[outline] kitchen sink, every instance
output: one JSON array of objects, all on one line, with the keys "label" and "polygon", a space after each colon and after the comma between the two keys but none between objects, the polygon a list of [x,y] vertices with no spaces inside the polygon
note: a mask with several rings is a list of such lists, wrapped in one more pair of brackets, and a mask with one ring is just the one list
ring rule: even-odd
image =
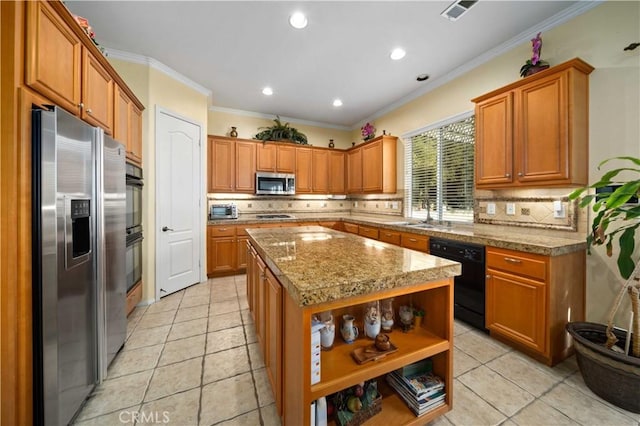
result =
[{"label": "kitchen sink", "polygon": [[412,225],[413,223],[414,222],[403,221],[399,221],[397,222],[386,222],[383,224],[390,225],[403,226]]},{"label": "kitchen sink", "polygon": [[407,225],[408,226],[415,228],[421,228],[425,229],[434,228],[436,227],[432,224],[426,223],[412,223]]}]

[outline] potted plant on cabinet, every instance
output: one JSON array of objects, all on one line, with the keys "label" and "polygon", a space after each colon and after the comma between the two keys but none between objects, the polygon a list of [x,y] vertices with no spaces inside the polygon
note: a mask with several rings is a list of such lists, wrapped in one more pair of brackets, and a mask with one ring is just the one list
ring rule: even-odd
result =
[{"label": "potted plant on cabinet", "polygon": [[274,125],[270,127],[259,127],[260,132],[259,132],[253,137],[264,142],[269,141],[288,141],[299,144],[307,145],[308,143],[306,136],[295,128],[291,127],[288,122],[282,123],[278,115],[274,121]]},{"label": "potted plant on cabinet", "polygon": [[[612,256],[614,243],[618,245],[617,264],[621,277],[626,281],[622,284],[609,314],[607,325],[585,322],[574,322],[567,324],[567,330],[573,338],[579,367],[586,384],[594,393],[617,406],[635,413],[640,413],[640,399],[637,394],[640,387],[640,316],[639,310],[640,300],[640,260],[633,258],[637,231],[640,226],[640,204],[629,202],[640,197],[640,159],[633,157],[616,157],[601,162],[597,169],[612,160],[624,161],[627,166],[611,170],[603,174],[599,181],[586,188],[576,190],[570,194],[569,199],[577,199],[588,189],[598,189],[602,191],[584,196],[580,203],[581,208],[588,207],[593,200],[593,211],[595,215],[587,241],[589,252],[592,246],[604,245],[608,256]],[[614,328],[613,324],[614,316],[626,294],[630,297],[632,310],[632,324],[627,332]],[[617,177],[622,173],[627,173],[631,178],[622,181]],[[629,332],[631,337],[627,343]]]}]

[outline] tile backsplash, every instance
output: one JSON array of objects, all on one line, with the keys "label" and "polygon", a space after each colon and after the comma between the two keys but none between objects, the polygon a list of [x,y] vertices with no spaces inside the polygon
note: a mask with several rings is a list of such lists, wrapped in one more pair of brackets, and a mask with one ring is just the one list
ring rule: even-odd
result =
[{"label": "tile backsplash", "polygon": [[[488,199],[476,199],[475,204],[474,222],[479,223],[562,230],[569,231],[578,231],[578,208],[576,200],[571,201],[566,197],[543,197],[529,198],[507,197],[495,197]],[[561,217],[556,217],[554,208],[561,207]]]}]

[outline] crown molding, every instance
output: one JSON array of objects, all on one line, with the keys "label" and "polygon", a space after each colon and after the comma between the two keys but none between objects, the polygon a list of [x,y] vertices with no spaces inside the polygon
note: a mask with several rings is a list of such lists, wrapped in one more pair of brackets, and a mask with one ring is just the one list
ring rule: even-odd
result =
[{"label": "crown molding", "polygon": [[443,76],[428,82],[425,86],[391,104],[353,125],[351,130],[359,128],[364,124],[391,112],[411,101],[457,78],[483,64],[511,50],[524,42],[529,41],[532,35],[541,32],[545,32],[574,18],[598,6],[607,0],[580,0],[575,4],[538,24],[522,32],[516,36],[478,56],[464,64],[447,73]]},{"label": "crown molding", "polygon": [[[258,112],[235,109],[216,106],[210,106],[208,111],[216,112],[220,112],[243,116],[267,119],[272,120],[276,114],[269,114]],[[280,119],[285,121],[317,127],[335,129],[337,130],[350,131],[354,129],[349,126],[344,126],[321,122],[306,120],[292,117],[280,116]]]},{"label": "crown molding", "polygon": [[209,89],[195,82],[182,74],[159,61],[153,58],[128,52],[106,47],[108,53],[108,57],[126,62],[146,65],[163,73],[177,81],[208,97],[210,101],[212,98],[212,90]]}]

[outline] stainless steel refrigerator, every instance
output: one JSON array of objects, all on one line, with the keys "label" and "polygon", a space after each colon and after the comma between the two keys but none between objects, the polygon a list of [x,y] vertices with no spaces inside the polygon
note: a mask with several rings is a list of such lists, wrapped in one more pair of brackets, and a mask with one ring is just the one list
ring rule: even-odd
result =
[{"label": "stainless steel refrigerator", "polygon": [[34,110],[32,114],[33,189],[33,282],[34,342],[34,424],[65,425],[72,420],[96,384],[106,377],[107,367],[124,343],[126,332],[125,219],[125,150],[122,145],[105,135],[102,130],[89,125],[55,106],[51,111]]}]

